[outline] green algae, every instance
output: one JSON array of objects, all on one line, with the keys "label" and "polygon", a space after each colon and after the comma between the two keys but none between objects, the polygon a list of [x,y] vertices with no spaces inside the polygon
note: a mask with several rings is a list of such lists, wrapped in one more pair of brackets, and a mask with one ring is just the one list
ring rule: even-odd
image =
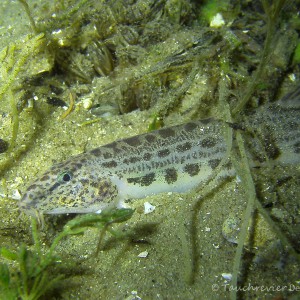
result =
[{"label": "green algae", "polygon": [[14,91],[17,77],[22,76],[24,66],[32,55],[36,54],[40,51],[41,45],[45,42],[43,33],[35,36],[28,36],[21,42],[15,44],[13,43],[3,49],[0,54],[0,61],[1,65],[0,70],[2,84],[0,90],[0,102],[5,103],[4,97],[9,105],[12,122],[8,151],[7,151],[5,159],[0,162],[0,173],[2,173],[11,166],[15,159],[19,157],[23,150],[17,143],[20,123],[19,118],[19,113],[16,96]]},{"label": "green algae", "polygon": [[12,271],[8,264],[0,263],[0,295],[2,299],[8,299],[37,300],[50,291],[63,279],[64,275],[54,272],[53,267],[59,259],[54,253],[60,241],[68,236],[82,234],[89,228],[96,228],[102,231],[100,237],[98,247],[106,232],[109,231],[116,235],[116,231],[112,231],[111,226],[115,223],[121,223],[130,219],[134,211],[131,209],[114,209],[98,214],[89,214],[78,216],[65,224],[62,232],[55,237],[49,249],[43,250],[36,220],[32,219],[31,228],[32,226],[32,234],[34,243],[32,247],[22,244],[15,250],[11,250],[5,247],[0,247],[0,256],[17,264],[17,269]]}]

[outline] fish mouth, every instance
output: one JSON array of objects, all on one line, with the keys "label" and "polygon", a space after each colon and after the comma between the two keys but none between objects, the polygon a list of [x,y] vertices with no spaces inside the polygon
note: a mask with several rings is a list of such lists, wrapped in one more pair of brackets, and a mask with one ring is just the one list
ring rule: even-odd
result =
[{"label": "fish mouth", "polygon": [[31,216],[36,216],[38,210],[36,209],[37,205],[41,198],[37,199],[29,199],[28,194],[29,193],[25,193],[19,202],[19,209],[27,214]]}]

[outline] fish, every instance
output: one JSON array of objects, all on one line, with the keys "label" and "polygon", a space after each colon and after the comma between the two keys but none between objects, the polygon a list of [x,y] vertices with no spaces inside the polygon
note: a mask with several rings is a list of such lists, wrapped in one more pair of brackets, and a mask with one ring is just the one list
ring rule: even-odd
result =
[{"label": "fish", "polygon": [[98,213],[107,209],[122,207],[127,200],[144,198],[148,196],[166,192],[185,193],[207,183],[215,172],[221,167],[220,175],[223,179],[236,173],[231,163],[228,163],[231,141],[228,141],[228,130],[239,130],[243,133],[251,161],[262,163],[272,160],[285,164],[300,164],[300,88],[274,103],[270,103],[248,115],[238,125],[213,118],[191,121],[184,124],[168,127],[112,142],[108,144],[72,157],[65,161],[54,165],[28,187],[19,204],[21,210],[32,216],[39,214]]},{"label": "fish", "polygon": [[223,158],[228,148],[224,137],[225,123],[214,119],[205,119],[171,127],[164,128],[136,136],[119,140],[73,157],[63,162],[54,165],[28,188],[20,203],[22,209],[29,211],[33,208],[38,211],[50,214],[77,213],[85,213],[98,212],[108,207],[121,206],[123,201],[127,199],[143,198],[148,195],[171,191],[182,193],[188,191],[207,179]]}]

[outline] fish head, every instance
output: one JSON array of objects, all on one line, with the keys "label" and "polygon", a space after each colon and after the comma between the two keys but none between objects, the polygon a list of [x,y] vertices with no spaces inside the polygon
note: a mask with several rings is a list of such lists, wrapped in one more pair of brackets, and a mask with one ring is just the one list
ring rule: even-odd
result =
[{"label": "fish head", "polygon": [[84,159],[80,156],[71,159],[65,162],[54,165],[28,187],[20,202],[20,208],[28,214],[34,216],[38,214],[55,214],[78,213],[82,213],[99,212],[108,206],[117,197],[117,189],[110,179],[99,174],[93,174],[91,165],[86,163],[86,158]]}]

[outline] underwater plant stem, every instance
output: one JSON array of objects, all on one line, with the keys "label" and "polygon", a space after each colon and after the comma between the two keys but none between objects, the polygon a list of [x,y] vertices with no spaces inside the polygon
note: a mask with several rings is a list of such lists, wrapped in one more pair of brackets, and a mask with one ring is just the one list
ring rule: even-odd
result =
[{"label": "underwater plant stem", "polygon": [[44,272],[42,272],[35,278],[34,283],[30,292],[30,294],[27,300],[37,300],[42,296],[49,285],[51,284],[52,280],[49,281],[49,279],[46,273]]},{"label": "underwater plant stem", "polygon": [[253,78],[250,82],[243,97],[232,111],[232,115],[234,116],[241,112],[244,107],[249,101],[253,95],[259,81],[265,71],[265,67],[269,60],[272,53],[273,53],[272,48],[272,42],[274,38],[275,34],[276,24],[278,22],[278,18],[281,10],[286,0],[276,1],[270,6],[267,0],[262,0],[263,7],[267,18],[266,27],[267,25],[267,30],[263,51],[259,65],[255,73]]},{"label": "underwater plant stem", "polygon": [[[26,268],[26,262],[27,250],[25,246],[23,245],[21,245],[20,251],[18,255],[19,255],[18,259],[20,268],[20,275],[22,283],[21,288],[23,290],[18,292],[21,294],[22,296],[22,294],[26,295],[27,298],[28,294],[28,276]],[[25,297],[24,299],[26,299]]]},{"label": "underwater plant stem", "polygon": [[31,27],[34,33],[37,34],[38,32],[37,28],[35,24],[35,22],[30,11],[28,3],[24,0],[20,0],[18,1],[22,4],[29,19]]},{"label": "underwater plant stem", "polygon": [[[213,192],[219,185],[218,179],[219,181],[218,175],[224,167],[229,162],[229,158],[231,154],[232,145],[233,137],[233,131],[230,126],[226,126],[226,129],[224,129],[224,136],[226,140],[227,148],[226,154],[223,158],[218,166],[214,170],[210,177],[207,180],[205,184],[201,184],[193,190],[190,194],[191,199],[195,196],[197,197],[195,202],[193,206],[193,214],[192,214],[190,230],[191,247],[190,251],[191,263],[189,279],[188,281],[190,285],[194,284],[196,276],[198,272],[200,263],[199,250],[200,244],[198,240],[198,214],[201,208],[204,199],[210,196]],[[220,111],[222,111],[224,119],[228,122],[231,122],[231,116],[229,106],[227,101],[229,94],[228,90],[229,81],[227,77],[222,75],[219,84],[219,99]]]},{"label": "underwater plant stem", "polygon": [[95,257],[97,257],[100,251],[102,242],[103,240],[109,225],[107,223],[107,226],[106,224],[100,232],[99,239],[98,238],[97,248],[95,253]]},{"label": "underwater plant stem", "polygon": [[60,117],[61,120],[66,118],[73,110],[75,106],[75,94],[71,92],[69,94],[69,106],[68,108]]},{"label": "underwater plant stem", "polygon": [[86,126],[94,123],[99,122],[103,120],[103,118],[94,118],[96,119],[89,120],[84,122],[80,124],[79,123],[79,127]]},{"label": "underwater plant stem", "polygon": [[41,256],[41,247],[40,238],[38,234],[37,222],[36,218],[31,218],[31,223],[32,233],[35,249],[36,253],[40,256]]},{"label": "underwater plant stem", "polygon": [[49,249],[47,255],[45,257],[45,264],[48,264],[51,260],[53,256],[53,253],[56,247],[61,240],[68,235],[68,232],[64,231],[63,231],[57,235],[53,241],[50,248]]},{"label": "underwater plant stem", "polygon": [[[254,211],[254,206],[256,198],[256,193],[254,183],[251,174],[246,153],[243,139],[241,133],[237,132],[236,136],[239,150],[241,157],[242,166],[237,166],[238,174],[241,176],[245,193],[248,197],[247,206],[243,216],[243,220],[240,232],[238,238],[238,243],[234,259],[232,277],[232,288],[230,292],[230,300],[236,300],[237,296],[237,281],[241,263],[242,257],[243,249],[247,236],[249,222],[252,215]],[[235,165],[238,165],[237,160]]]},{"label": "underwater plant stem", "polygon": [[[254,77],[250,82],[249,86],[248,86],[244,96],[234,109],[232,111],[233,116],[234,116],[240,112],[249,101],[254,93],[255,90],[259,80],[261,78],[266,65],[269,59],[271,48],[272,34],[268,29],[268,33],[266,38],[264,47],[263,52],[260,63],[255,73]],[[266,26],[269,27],[271,26]],[[274,31],[273,29],[272,32]]]}]

